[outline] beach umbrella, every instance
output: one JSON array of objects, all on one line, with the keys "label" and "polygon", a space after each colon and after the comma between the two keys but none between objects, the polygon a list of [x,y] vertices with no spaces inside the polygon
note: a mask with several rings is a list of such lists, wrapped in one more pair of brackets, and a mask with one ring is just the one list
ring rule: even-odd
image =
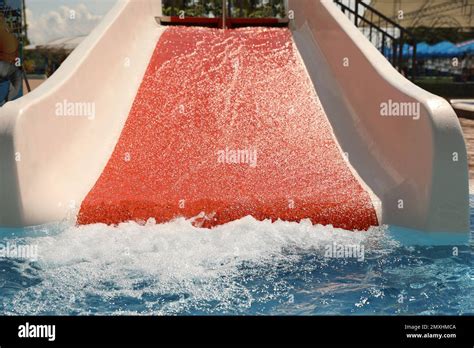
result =
[{"label": "beach umbrella", "polygon": [[[417,58],[427,58],[428,51],[430,47],[430,45],[429,44],[425,42],[420,42],[422,43],[418,43],[416,47],[417,47]],[[413,49],[414,48],[411,48],[410,53],[412,53]]]},{"label": "beach umbrella", "polygon": [[383,53],[383,55],[387,58],[391,57],[392,53],[392,48],[390,47],[385,47]]},{"label": "beach umbrella", "polygon": [[402,51],[403,57],[411,57],[411,56],[413,53],[413,46],[408,44],[404,44],[403,47]]},{"label": "beach umbrella", "polygon": [[455,45],[455,46],[448,50],[448,56],[451,57],[459,57],[464,55],[465,54],[474,54],[474,40],[470,40],[468,41],[462,42]]},{"label": "beach umbrella", "polygon": [[443,41],[431,46],[430,46],[427,53],[428,57],[433,58],[442,58],[449,57],[449,54],[450,50],[455,48],[457,46],[453,43],[448,41]]},{"label": "beach umbrella", "polygon": [[474,40],[468,44],[463,45],[460,47],[459,47],[461,54],[474,54]]},{"label": "beach umbrella", "polygon": [[[430,47],[430,45],[425,42],[422,42],[417,44],[417,59],[423,58],[427,58],[427,54]],[[413,46],[406,44],[405,44],[403,48],[403,53],[404,57],[411,56],[412,56],[413,52]]]}]

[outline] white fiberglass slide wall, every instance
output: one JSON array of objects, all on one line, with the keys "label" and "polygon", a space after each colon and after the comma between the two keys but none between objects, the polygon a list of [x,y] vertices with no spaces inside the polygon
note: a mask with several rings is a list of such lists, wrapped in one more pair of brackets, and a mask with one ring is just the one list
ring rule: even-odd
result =
[{"label": "white fiberglass slide wall", "polygon": [[[468,174],[466,149],[459,122],[454,111],[448,102],[417,87],[398,73],[331,0],[288,0],[288,6],[294,17],[291,26],[297,46],[303,58],[342,149],[347,152],[351,163],[365,182],[379,198],[382,204],[382,223],[430,231],[452,231],[465,232],[469,231]],[[391,111],[396,106],[410,107],[413,112],[403,117],[382,116],[387,105]]]},{"label": "white fiberglass slide wall", "polygon": [[[0,226],[21,226],[34,225],[61,220],[68,217],[74,218],[80,204],[103,170],[116,144],[157,41],[164,29],[157,25],[154,17],[161,15],[161,2],[154,0],[119,0],[98,26],[45,83],[31,93],[13,102],[7,103],[0,111]],[[67,117],[70,110],[81,110],[80,116]]]}]

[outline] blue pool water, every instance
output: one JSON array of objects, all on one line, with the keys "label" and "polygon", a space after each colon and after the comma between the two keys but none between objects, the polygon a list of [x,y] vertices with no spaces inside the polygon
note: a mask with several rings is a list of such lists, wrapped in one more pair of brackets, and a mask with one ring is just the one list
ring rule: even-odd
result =
[{"label": "blue pool water", "polygon": [[[160,225],[149,222],[143,226],[132,223],[122,224],[117,228],[100,225],[78,227],[65,223],[22,230],[0,230],[0,242],[4,255],[0,259],[0,313],[12,315],[165,314],[270,314],[274,315],[351,314],[447,314],[451,315],[474,314],[474,274],[471,267],[471,251],[467,236],[434,235],[392,227],[379,227],[363,233],[345,231],[330,227],[312,226],[307,220],[299,223],[256,221],[249,217],[211,230],[194,228],[189,221],[179,220]],[[474,197],[471,197],[471,220],[474,227]],[[338,251],[354,252],[339,258]],[[21,245],[22,255],[17,257]]]}]

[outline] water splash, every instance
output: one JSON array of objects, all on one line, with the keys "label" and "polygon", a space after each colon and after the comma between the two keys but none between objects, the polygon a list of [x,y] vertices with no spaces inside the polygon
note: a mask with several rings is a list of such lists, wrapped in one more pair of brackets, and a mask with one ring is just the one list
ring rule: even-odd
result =
[{"label": "water splash", "polygon": [[[156,224],[151,220],[143,226],[133,222],[112,227],[101,224],[82,226],[57,226],[26,232],[20,237],[4,237],[22,243],[37,243],[40,256],[36,262],[16,260],[0,260],[2,275],[1,307],[4,314],[239,314],[320,314],[473,313],[472,301],[469,295],[474,288],[467,280],[468,266],[466,253],[462,249],[459,257],[452,258],[448,247],[431,247],[403,246],[392,237],[386,227],[373,228],[363,233],[342,230],[326,226],[314,226],[309,222],[257,221],[250,216],[210,230],[194,227],[190,220],[180,219],[164,224]],[[336,245],[364,245],[365,255],[363,262],[353,258],[330,258],[326,256],[327,246]]]}]

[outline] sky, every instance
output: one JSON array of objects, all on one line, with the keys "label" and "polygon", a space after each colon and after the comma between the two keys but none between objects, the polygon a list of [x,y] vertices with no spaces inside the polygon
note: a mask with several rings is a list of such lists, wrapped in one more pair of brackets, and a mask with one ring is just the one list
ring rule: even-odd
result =
[{"label": "sky", "polygon": [[[81,35],[87,35],[100,21],[103,17],[113,6],[117,0],[26,0],[26,11],[28,26],[28,35],[32,44],[42,44],[60,38]],[[70,19],[71,10],[74,11],[75,19]]]}]

